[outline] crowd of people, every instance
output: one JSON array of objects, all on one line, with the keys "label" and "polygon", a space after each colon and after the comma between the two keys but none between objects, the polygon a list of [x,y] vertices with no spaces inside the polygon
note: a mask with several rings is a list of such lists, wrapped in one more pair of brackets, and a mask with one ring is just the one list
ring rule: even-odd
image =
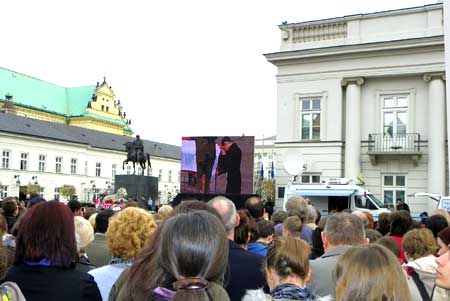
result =
[{"label": "crowd of people", "polygon": [[49,201],[37,197],[25,203],[13,197],[5,198],[1,204],[0,227],[2,242],[0,249],[0,300],[112,300],[193,301],[334,300],[343,301],[381,300],[404,301],[427,300],[450,300],[450,214],[443,210],[435,210],[419,221],[414,221],[407,210],[398,210],[382,214],[375,219],[370,213],[361,211],[335,213],[323,217],[314,206],[300,196],[293,196],[287,201],[285,211],[275,211],[268,220],[263,201],[256,195],[246,201],[245,208],[237,209],[232,201],[224,196],[216,196],[208,202],[185,200],[174,208],[165,204],[156,212],[137,207],[137,203],[130,202],[120,210],[85,208],[77,201],[73,200],[65,204],[55,200]]}]

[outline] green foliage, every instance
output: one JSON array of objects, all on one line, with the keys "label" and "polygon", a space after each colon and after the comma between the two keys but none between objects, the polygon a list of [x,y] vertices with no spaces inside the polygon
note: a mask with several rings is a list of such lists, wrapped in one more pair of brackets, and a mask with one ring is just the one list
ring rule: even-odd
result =
[{"label": "green foliage", "polygon": [[122,187],[118,189],[116,195],[120,198],[126,198],[127,194],[127,190],[123,187]]},{"label": "green foliage", "polygon": [[68,184],[61,186],[59,189],[60,194],[64,197],[67,198],[71,197],[71,196],[75,195],[76,191],[75,187],[72,185],[66,185]]},{"label": "green foliage", "polygon": [[33,194],[39,194],[41,190],[41,186],[38,184],[34,184],[30,182],[27,186],[26,189],[26,194],[30,195]]},{"label": "green foliage", "polygon": [[274,201],[275,199],[275,184],[273,180],[265,179],[262,184],[262,188],[261,195],[263,199],[268,200]]}]

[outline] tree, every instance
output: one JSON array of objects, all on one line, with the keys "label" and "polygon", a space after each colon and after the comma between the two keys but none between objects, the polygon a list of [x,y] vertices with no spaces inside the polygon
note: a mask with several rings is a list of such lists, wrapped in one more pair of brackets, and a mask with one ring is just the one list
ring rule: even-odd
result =
[{"label": "tree", "polygon": [[120,198],[126,198],[127,194],[127,190],[123,187],[122,187],[118,189],[116,194],[118,194],[116,195]]},{"label": "tree", "polygon": [[30,195],[35,194],[39,194],[41,191],[41,186],[38,184],[34,184],[30,182],[28,184],[26,188],[26,194]]},{"label": "tree", "polygon": [[262,184],[262,186],[261,197],[264,199],[274,201],[275,199],[275,185],[274,181],[269,179],[265,179]]},{"label": "tree", "polygon": [[74,195],[75,195],[76,191],[75,187],[72,185],[66,185],[68,184],[61,186],[59,189],[60,194],[67,199],[68,199]]}]

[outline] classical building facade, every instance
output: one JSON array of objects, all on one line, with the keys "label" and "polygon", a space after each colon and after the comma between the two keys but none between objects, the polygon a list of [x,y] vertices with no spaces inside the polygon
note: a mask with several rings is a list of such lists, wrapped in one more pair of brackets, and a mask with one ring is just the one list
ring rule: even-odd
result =
[{"label": "classical building facade", "polygon": [[409,203],[414,213],[432,209],[436,205],[428,200],[414,197],[414,193],[426,191],[443,195],[447,195],[446,172],[448,166],[446,158],[446,126],[445,69],[442,3],[419,7],[342,17],[330,19],[280,25],[281,37],[281,51],[265,55],[268,61],[278,67],[277,134],[275,145],[278,161],[276,173],[277,183],[280,193],[291,178],[283,168],[282,153],[289,149],[296,149],[306,164],[305,176],[312,182],[325,178],[344,177],[363,182],[368,189],[386,203],[393,203],[399,198]]},{"label": "classical building facade", "polygon": [[[114,175],[129,174],[133,173],[132,164],[127,164],[123,170],[123,162],[126,158],[126,154],[123,144],[134,139],[130,137],[107,133],[78,127],[38,120],[20,116],[0,113],[0,180],[2,187],[1,198],[21,195],[21,188],[26,186],[30,183],[38,183],[41,187],[41,195],[48,200],[59,198],[59,188],[65,184],[72,185],[76,188],[76,196],[83,202],[91,200],[94,194],[111,194],[114,190]],[[144,140],[145,151],[151,154],[152,169],[145,170],[143,174],[159,177],[159,192],[161,202],[165,203],[179,191],[180,147]],[[140,173],[141,169],[136,167],[136,172]]]}]

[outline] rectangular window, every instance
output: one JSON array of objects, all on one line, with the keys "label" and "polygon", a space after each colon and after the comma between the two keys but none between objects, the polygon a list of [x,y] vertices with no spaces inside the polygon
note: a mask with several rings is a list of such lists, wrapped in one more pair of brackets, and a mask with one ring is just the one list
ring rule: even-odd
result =
[{"label": "rectangular window", "polygon": [[112,164],[112,179],[114,179],[116,175],[117,164],[116,166],[116,164]]},{"label": "rectangular window", "polygon": [[284,198],[285,191],[285,187],[278,187],[278,198]]},{"label": "rectangular window", "polygon": [[2,168],[5,169],[9,169],[10,152],[8,151],[2,151]]},{"label": "rectangular window", "polygon": [[403,203],[407,201],[407,197],[406,176],[404,175],[383,175],[383,191],[384,203],[394,205],[397,199],[401,199]]},{"label": "rectangular window", "polygon": [[0,196],[1,196],[0,198],[3,199],[7,197],[8,197],[8,186],[4,186],[0,187],[2,188],[0,192]]},{"label": "rectangular window", "polygon": [[87,177],[88,173],[88,161],[85,161],[85,174]]},{"label": "rectangular window", "polygon": [[159,177],[158,175],[159,181],[162,181],[163,171],[161,168],[159,171]]},{"label": "rectangular window", "polygon": [[61,173],[62,171],[62,164],[63,158],[61,157],[56,157],[55,162],[56,162],[55,167],[55,172],[57,173]]},{"label": "rectangular window", "polygon": [[72,158],[71,161],[71,174],[77,174],[77,159]]},{"label": "rectangular window", "polygon": [[39,167],[38,165],[39,172],[45,172],[46,162],[46,156],[44,155],[39,155]]},{"label": "rectangular window", "polygon": [[140,167],[138,167],[138,171],[137,169],[138,175],[142,175],[142,168]]},{"label": "rectangular window", "polygon": [[150,168],[148,170],[148,176],[152,176],[153,174],[153,170],[154,169]]},{"label": "rectangular window", "polygon": [[172,172],[170,169],[168,172],[168,182],[172,182]]},{"label": "rectangular window", "polygon": [[56,187],[54,190],[54,200],[59,200],[60,196],[60,187]]},{"label": "rectangular window", "polygon": [[404,137],[407,132],[408,108],[408,95],[387,95],[382,97],[382,106],[383,132],[385,136],[390,137]]},{"label": "rectangular window", "polygon": [[313,184],[320,183],[320,175],[302,175],[301,178],[301,183],[306,184]]},{"label": "rectangular window", "polygon": [[127,175],[130,175],[131,173],[131,166],[127,166]]},{"label": "rectangular window", "polygon": [[43,187],[41,187],[39,192],[39,196],[42,198],[44,198],[44,196],[45,188]]},{"label": "rectangular window", "polygon": [[101,176],[101,164],[100,162],[96,162],[96,176],[99,176],[97,177]]},{"label": "rectangular window", "polygon": [[28,154],[26,153],[21,153],[21,159],[20,166],[20,170],[27,170],[28,164],[27,165],[28,161]]},{"label": "rectangular window", "polygon": [[301,140],[320,140],[320,125],[321,103],[320,99],[300,99],[301,111]]}]

